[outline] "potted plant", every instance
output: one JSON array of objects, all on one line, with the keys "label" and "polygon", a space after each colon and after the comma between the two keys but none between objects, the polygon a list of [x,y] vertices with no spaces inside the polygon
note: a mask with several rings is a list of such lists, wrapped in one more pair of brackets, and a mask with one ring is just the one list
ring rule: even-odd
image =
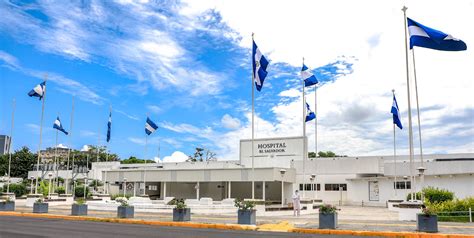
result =
[{"label": "potted plant", "polygon": [[87,216],[88,207],[83,198],[79,198],[72,206],[71,215],[76,216]]},{"label": "potted plant", "polygon": [[114,200],[119,203],[120,203],[117,210],[117,217],[120,218],[133,218],[134,216],[134,207],[129,205],[127,198],[123,197],[119,197]]},{"label": "potted plant", "polygon": [[5,200],[5,201],[0,202],[0,211],[14,211],[15,209],[15,203],[8,195]]},{"label": "potted plant", "polygon": [[177,199],[175,198],[168,202],[168,205],[172,205],[176,206],[173,209],[173,221],[190,221],[191,219],[191,215],[190,208],[187,208],[187,206],[185,203],[184,199]]},{"label": "potted plant", "polygon": [[335,206],[328,204],[323,204],[323,205],[319,207],[319,229],[333,229],[337,228],[337,209]]},{"label": "potted plant", "polygon": [[255,225],[256,223],[256,210],[254,209],[255,203],[252,201],[247,201],[235,199],[235,206],[238,207],[238,224],[242,224]]},{"label": "potted plant", "polygon": [[43,199],[44,198],[39,198],[34,202],[33,207],[33,213],[48,213],[48,203],[45,203]]},{"label": "potted plant", "polygon": [[428,207],[424,205],[422,205],[422,213],[417,214],[417,231],[434,233],[438,232],[438,218],[436,214],[433,210]]}]

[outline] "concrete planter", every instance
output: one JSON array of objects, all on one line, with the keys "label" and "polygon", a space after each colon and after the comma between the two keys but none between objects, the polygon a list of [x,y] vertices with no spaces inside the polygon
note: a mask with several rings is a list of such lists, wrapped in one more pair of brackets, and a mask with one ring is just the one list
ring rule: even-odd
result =
[{"label": "concrete planter", "polygon": [[427,232],[434,233],[438,232],[438,220],[437,215],[431,215],[417,214],[417,231],[423,232]]},{"label": "concrete planter", "polygon": [[0,202],[0,211],[14,211],[15,209],[15,202],[11,201],[8,202],[4,201],[6,202]]},{"label": "concrete planter", "polygon": [[179,209],[175,208],[173,210],[173,221],[190,221],[191,219],[191,215],[190,208]]},{"label": "concrete planter", "polygon": [[256,210],[238,210],[238,224],[256,225]]},{"label": "concrete planter", "polygon": [[48,203],[34,203],[33,206],[33,213],[48,213],[48,209],[49,205]]},{"label": "concrete planter", "polygon": [[319,213],[319,229],[336,229],[338,225],[337,222],[337,213],[327,214]]},{"label": "concrete planter", "polygon": [[87,204],[73,204],[72,206],[71,215],[76,216],[87,216],[88,208]]},{"label": "concrete planter", "polygon": [[134,207],[132,206],[118,206],[117,211],[117,217],[120,218],[134,218]]}]

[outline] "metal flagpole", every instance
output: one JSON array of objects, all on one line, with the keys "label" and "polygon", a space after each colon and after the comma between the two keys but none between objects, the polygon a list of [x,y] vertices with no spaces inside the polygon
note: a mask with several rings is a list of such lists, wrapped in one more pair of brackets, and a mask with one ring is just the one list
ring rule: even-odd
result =
[{"label": "metal flagpole", "polygon": [[[420,155],[421,167],[424,171],[423,151],[422,142],[421,125],[420,116],[419,101],[418,97],[417,80],[416,72],[415,55],[414,48],[412,49],[413,65],[414,74],[415,90],[417,109],[417,115],[418,125],[419,137]],[[420,174],[420,182],[421,198],[419,199],[423,199],[423,192],[422,192],[424,184],[424,172]]]},{"label": "metal flagpole", "polygon": [[[107,170],[104,170],[104,194],[108,194],[108,192],[109,188],[107,180]],[[108,153],[109,143],[111,142],[107,141],[107,137],[106,139],[107,143],[106,144],[106,162],[108,162],[109,152]],[[112,109],[112,107],[110,104],[109,109],[109,117],[110,117]]]},{"label": "metal flagpole", "polygon": [[[252,89],[252,134],[251,147],[252,165],[252,199],[255,199],[255,193],[254,189],[255,185],[254,163],[254,149],[255,151],[254,144],[254,110],[255,112],[254,105],[254,88],[255,76],[252,67],[252,79],[251,83]],[[254,40],[254,33],[252,33],[252,44]],[[251,58],[251,62],[253,62],[253,59]],[[253,57],[253,53],[250,56]]]},{"label": "metal flagpole", "polygon": [[[98,132],[98,143],[96,149],[96,162],[100,162],[100,148],[99,150],[100,144],[100,127],[99,125]],[[98,186],[96,186],[98,182],[99,178],[99,177],[96,173],[95,171],[93,175],[94,179],[91,181],[96,184],[92,187],[93,190]],[[97,192],[98,191],[93,191],[95,192]]]},{"label": "metal flagpole", "polygon": [[[69,137],[69,148],[67,156],[67,167],[66,172],[68,172],[70,167],[69,161],[70,163],[70,157],[72,146],[72,132],[73,124],[74,106],[74,95],[72,98],[72,105],[70,122]],[[68,194],[69,181],[68,177],[69,177],[68,173],[66,176],[65,193]],[[71,175],[72,177],[72,173],[71,171]]]},{"label": "metal flagpole", "polygon": [[315,116],[316,114],[315,121],[315,155],[316,153],[315,158],[317,158],[318,151],[317,148],[318,143],[317,138],[318,138],[317,135],[317,127],[318,123],[317,122],[318,118],[317,109],[317,87],[318,87],[316,83],[315,85]]},{"label": "metal flagpole", "polygon": [[12,157],[11,148],[13,144],[13,138],[14,120],[14,116],[16,104],[16,101],[14,97],[12,105],[12,119],[11,123],[10,140],[10,144],[8,149],[9,157],[8,171],[7,190],[7,194],[9,193],[9,189],[11,177],[11,163]]},{"label": "metal flagpole", "polygon": [[37,165],[37,169],[35,185],[35,194],[38,194],[38,188],[39,170],[39,166],[41,155],[41,150],[42,134],[42,130],[44,115],[45,102],[46,90],[46,83],[48,75],[46,73],[45,78],[45,82],[42,100],[42,109],[40,127],[40,137],[38,149]]},{"label": "metal flagpole", "polygon": [[408,57],[407,28],[407,21],[406,12],[407,8],[405,5],[402,9],[402,10],[404,14],[404,21],[405,43],[406,68],[407,80],[407,86],[408,108],[408,112],[409,134],[409,150],[410,166],[411,188],[412,192],[411,196],[411,200],[414,200],[414,195],[415,191],[413,170],[413,159],[414,155],[413,148],[413,139],[412,122],[411,111],[410,90],[410,86],[408,62]]},{"label": "metal flagpole", "polygon": [[144,179],[143,177],[144,183],[143,181],[144,186],[143,195],[146,195],[146,178],[147,166],[146,168],[147,160],[147,154],[148,140],[148,136],[146,133],[145,140],[145,153],[144,158],[145,162],[144,175]]},{"label": "metal flagpole", "polygon": [[[394,184],[395,198],[397,195],[397,174],[396,157],[396,132],[395,123],[393,123],[393,141],[394,157],[393,155],[394,163]],[[392,91],[393,97],[395,97],[394,93],[395,91],[393,88]]]},{"label": "metal flagpole", "polygon": [[306,177],[305,170],[305,164],[307,153],[305,149],[306,149],[306,118],[305,91],[305,83],[303,79],[302,84],[303,88],[302,93],[302,99],[303,105],[302,109],[303,115],[303,182],[303,189],[302,194],[303,192],[303,198],[305,198],[305,189],[306,191],[305,182]]},{"label": "metal flagpole", "polygon": [[55,165],[56,175],[55,179],[52,181],[56,181],[55,182],[52,187],[53,189],[53,194],[55,190],[55,186],[57,187],[59,182],[58,175],[59,175],[58,171],[59,171],[58,167],[59,161],[57,156],[58,140],[58,130],[56,130],[56,139],[54,160]]}]

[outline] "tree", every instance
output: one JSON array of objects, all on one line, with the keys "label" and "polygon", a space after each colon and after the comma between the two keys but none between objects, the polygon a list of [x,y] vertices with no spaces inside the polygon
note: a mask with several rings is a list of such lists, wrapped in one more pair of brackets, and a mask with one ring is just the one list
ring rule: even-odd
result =
[{"label": "tree", "polygon": [[[129,158],[125,160],[120,160],[121,164],[138,164],[145,163],[145,161],[146,160],[135,158],[137,157],[131,156]],[[157,163],[153,160],[147,160],[146,162],[149,163]]]},{"label": "tree", "polygon": [[208,149],[206,151],[206,161],[212,161],[216,160],[216,153],[213,152]]},{"label": "tree", "polygon": [[[32,153],[27,147],[23,147],[12,154],[11,165],[11,177],[19,177],[24,179],[28,179],[28,171],[33,170],[33,165],[36,164],[37,155]],[[0,175],[8,174],[8,168],[9,154],[4,155],[0,156]]]},{"label": "tree", "polygon": [[94,191],[97,191],[97,188],[104,185],[103,184],[101,181],[97,180],[92,180],[89,185],[89,187],[93,187]]},{"label": "tree", "polygon": [[314,152],[308,152],[308,158],[316,158],[316,153]]},{"label": "tree", "polygon": [[323,152],[324,151],[319,151],[318,154],[319,157],[336,157],[336,154],[335,153],[331,151]]},{"label": "tree", "polygon": [[202,150],[203,151],[205,150],[202,148],[197,147],[195,150],[194,157],[197,161],[199,157],[199,161],[203,162],[201,161],[203,161],[202,155],[203,156]]}]

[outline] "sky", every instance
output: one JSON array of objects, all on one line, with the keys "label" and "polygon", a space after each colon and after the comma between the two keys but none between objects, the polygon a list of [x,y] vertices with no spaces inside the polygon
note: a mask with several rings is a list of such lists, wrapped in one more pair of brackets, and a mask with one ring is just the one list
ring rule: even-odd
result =
[{"label": "sky", "polygon": [[[112,136],[108,149],[123,159],[133,156],[160,159],[166,162],[181,162],[198,147],[204,147],[214,152],[219,160],[238,160],[239,140],[251,138],[251,34],[270,63],[262,91],[255,94],[255,138],[295,136],[302,136],[302,90],[300,74],[303,58],[320,82],[317,89],[318,151],[333,151],[337,154],[350,156],[389,155],[393,153],[392,88],[397,96],[404,130],[396,130],[397,154],[408,154],[408,102],[402,5],[408,6],[407,15],[420,23],[445,32],[465,41],[469,49],[461,52],[444,52],[421,48],[415,48],[416,71],[424,154],[474,152],[474,55],[471,50],[473,39],[474,1],[458,1],[448,4],[444,1],[262,1],[241,0],[213,1],[190,0],[176,1],[93,1],[0,1],[0,134],[10,134],[13,99],[16,103],[13,137],[15,150],[25,145],[37,152],[41,114],[41,101],[26,94],[48,76],[42,149],[56,145],[56,131],[52,128],[55,118],[59,116],[65,129],[72,132],[70,137],[59,134],[58,143],[80,150],[85,144],[106,145],[105,139],[109,110],[112,109]],[[419,153],[419,141],[414,84],[413,58],[411,51],[409,57],[415,153]],[[149,137],[146,155],[144,125],[147,114],[160,128]],[[315,123],[309,122],[306,129],[309,140],[309,151],[315,151]],[[314,87],[306,88],[306,99],[314,111]],[[71,113],[74,100],[74,112],[71,129]]]}]

